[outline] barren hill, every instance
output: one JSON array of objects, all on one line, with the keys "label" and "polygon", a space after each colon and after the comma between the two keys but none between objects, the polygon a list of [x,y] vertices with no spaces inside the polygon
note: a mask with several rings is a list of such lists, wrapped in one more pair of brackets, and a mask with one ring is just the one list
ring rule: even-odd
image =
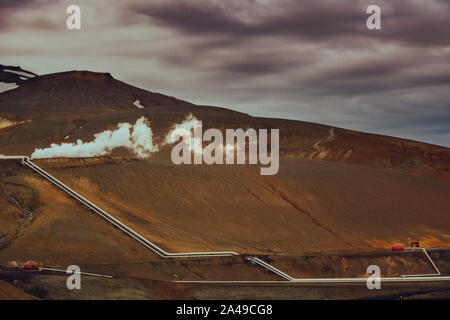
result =
[{"label": "barren hill", "polygon": [[44,114],[56,112],[66,112],[70,113],[91,112],[123,111],[136,108],[133,102],[139,99],[143,107],[181,105],[189,105],[189,103],[170,97],[161,94],[149,92],[129,85],[115,79],[108,73],[97,73],[85,71],[72,71],[45,75],[23,81],[17,89],[3,94],[0,99],[1,111],[7,113],[29,115]]},{"label": "barren hill", "polygon": [[332,161],[392,169],[448,181],[450,177],[450,149],[438,146],[391,137],[364,133],[307,122],[253,117],[245,114],[217,107],[199,106],[171,97],[137,88],[117,80],[107,73],[97,73],[85,71],[71,71],[35,77],[22,82],[18,88],[0,94],[0,121],[5,122],[0,128],[0,154],[31,154],[36,147],[44,147],[52,143],[61,143],[66,137],[68,142],[79,140],[88,141],[93,139],[93,134],[115,126],[120,122],[133,122],[139,117],[143,115],[149,119],[156,136],[163,136],[173,123],[181,120],[190,112],[203,121],[205,127],[228,128],[280,128],[280,152],[283,157]]}]

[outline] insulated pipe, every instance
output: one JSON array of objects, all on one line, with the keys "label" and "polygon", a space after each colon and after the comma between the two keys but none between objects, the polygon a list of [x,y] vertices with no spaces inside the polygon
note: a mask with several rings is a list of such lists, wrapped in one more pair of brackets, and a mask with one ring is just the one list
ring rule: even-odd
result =
[{"label": "insulated pipe", "polygon": [[[181,253],[168,253],[103,210],[67,186],[47,172],[32,162],[28,156],[0,156],[1,159],[21,160],[21,163],[39,174],[57,186],[96,213],[133,238],[162,257],[167,258],[200,257],[235,256],[240,254],[234,252],[203,252]],[[231,284],[252,283],[313,283],[341,283],[366,282],[368,278],[322,278],[300,279],[294,278],[256,257],[246,258],[260,265],[289,281],[174,281],[182,283],[227,283]],[[450,276],[442,276],[439,270],[427,252],[425,248],[420,248],[425,254],[436,271],[436,274],[414,275],[403,275],[399,277],[392,277],[380,278],[382,282],[413,281],[450,281]],[[417,249],[409,248],[413,250],[419,250]]]},{"label": "insulated pipe", "polygon": [[1,156],[0,159],[10,159],[21,160],[21,163],[39,174],[77,200],[109,222],[137,241],[163,258],[180,258],[203,257],[211,257],[234,256],[239,255],[238,253],[230,251],[231,252],[201,252],[179,253],[169,253],[159,247],[123,223],[118,220],[108,213],[67,186],[37,165],[32,162],[28,156]]}]

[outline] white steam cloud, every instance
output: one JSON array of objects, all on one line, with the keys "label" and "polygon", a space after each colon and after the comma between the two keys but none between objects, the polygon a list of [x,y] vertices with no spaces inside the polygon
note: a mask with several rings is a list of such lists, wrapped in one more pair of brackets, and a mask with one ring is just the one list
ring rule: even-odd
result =
[{"label": "white steam cloud", "polygon": [[195,121],[197,120],[190,112],[189,114],[183,122],[178,124],[174,124],[169,132],[166,137],[165,142],[168,144],[174,143],[178,141],[178,138],[176,137],[177,133],[180,135],[184,134],[193,136],[192,135],[192,131],[194,130]]},{"label": "white steam cloud", "polygon": [[202,141],[200,137],[194,137],[194,133],[195,123],[199,120],[190,113],[182,123],[174,124],[171,129],[167,135],[165,140],[165,144],[171,144],[177,142],[181,136],[189,136],[189,141],[187,146],[190,151],[199,152],[201,153],[201,148],[195,148],[195,145],[202,146]]},{"label": "white steam cloud", "polygon": [[149,121],[144,117],[140,117],[134,125],[127,123],[119,123],[116,130],[107,130],[94,135],[94,141],[88,142],[84,142],[80,139],[75,143],[71,143],[51,144],[50,147],[41,149],[37,148],[30,157],[33,159],[41,158],[64,157],[89,157],[100,156],[108,154],[115,148],[120,147],[124,147],[132,151],[138,158],[148,158],[153,153],[158,151],[158,146],[153,145],[153,135]]},{"label": "white steam cloud", "polygon": [[[203,152],[202,143],[203,145],[202,137],[195,137],[194,132],[195,127],[195,123],[200,121],[190,113],[182,123],[176,124],[173,125],[170,131],[167,135],[165,140],[165,144],[171,144],[179,141],[181,136],[188,136],[189,138],[187,145],[187,148],[192,152],[201,154]],[[227,153],[234,152],[235,149],[238,150],[239,146],[234,144],[234,143],[228,143],[217,146],[218,150],[221,152],[225,151]],[[194,146],[198,146],[197,148]]]}]

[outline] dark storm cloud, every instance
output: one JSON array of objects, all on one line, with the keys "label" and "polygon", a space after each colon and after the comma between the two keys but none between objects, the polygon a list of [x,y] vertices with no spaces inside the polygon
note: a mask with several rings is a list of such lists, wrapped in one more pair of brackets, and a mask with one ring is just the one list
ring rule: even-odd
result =
[{"label": "dark storm cloud", "polygon": [[272,74],[279,73],[285,70],[289,67],[289,64],[283,63],[277,63],[266,61],[267,62],[261,61],[244,61],[242,62],[238,62],[232,63],[225,65],[223,69],[229,72],[233,73],[251,75],[257,75]]},{"label": "dark storm cloud", "polygon": [[9,24],[10,20],[9,15],[11,10],[15,10],[20,8],[26,6],[32,2],[34,0],[3,0],[1,1],[0,2],[0,29],[3,28]]},{"label": "dark storm cloud", "polygon": [[[0,0],[0,30],[7,28],[13,28],[15,23],[21,24],[22,21],[17,22],[12,15],[21,11],[30,8],[38,8],[42,6],[56,3],[59,0]],[[42,17],[35,19],[31,19],[25,23],[31,28],[44,29],[50,29],[55,26],[49,21],[45,19],[46,14],[42,14]]]},{"label": "dark storm cloud", "polygon": [[366,29],[364,21],[368,16],[365,11],[370,1],[352,0],[345,1],[305,0],[301,1],[285,0],[265,4],[255,0],[231,1],[194,1],[184,2],[168,0],[133,3],[129,8],[136,13],[150,18],[157,23],[189,34],[223,34],[234,38],[262,36],[287,36],[300,38],[312,41],[328,40],[343,37],[360,37],[403,42],[418,45],[425,45],[429,44],[442,45],[450,43],[450,26],[448,2],[444,1],[424,1],[400,0],[380,3],[383,13],[383,24],[387,27],[372,33]]},{"label": "dark storm cloud", "polygon": [[178,28],[185,32],[200,33],[215,33],[238,34],[249,33],[251,29],[247,26],[221,8],[216,4],[208,2],[204,3],[194,2],[180,2],[168,1],[170,2],[158,4],[152,2],[132,5],[130,8],[136,13],[156,19],[160,23],[170,27]]},{"label": "dark storm cloud", "polygon": [[[364,12],[349,4],[333,5],[329,9],[320,1],[306,1],[302,3],[293,1],[279,1],[276,13],[271,13],[272,6],[267,6],[257,2],[248,0],[240,1],[194,1],[185,2],[172,1],[150,2],[144,2],[130,6],[131,10],[139,14],[147,16],[159,23],[186,33],[207,34],[224,34],[235,37],[278,35],[293,35],[308,38],[327,38],[354,30],[354,22],[364,17]],[[242,16],[250,16],[249,20]]]},{"label": "dark storm cloud", "polygon": [[333,77],[332,75],[326,74],[322,76],[302,84],[302,86],[311,88],[309,92],[319,95],[327,94],[332,95],[346,96],[365,95],[380,92],[385,92],[406,89],[413,90],[433,86],[448,86],[450,83],[450,71],[442,72],[437,72],[432,74],[412,75],[403,77],[399,76],[389,77],[389,75],[395,75],[395,73],[385,72],[386,76],[381,76],[376,70],[374,75],[370,76],[365,74],[361,74],[349,79],[348,74],[354,70],[346,71],[346,78]]},{"label": "dark storm cloud", "polygon": [[[285,53],[279,54],[275,57],[267,54],[249,53],[239,55],[234,55],[231,57],[225,57],[212,66],[209,66],[210,71],[214,72],[216,77],[220,77],[224,75],[249,76],[247,77],[257,76],[281,74],[286,71],[293,68],[300,68],[309,63],[313,62],[313,58],[304,56],[300,57],[290,56]],[[193,64],[198,54],[198,49],[184,50],[178,53],[169,53],[162,58],[163,62],[173,66],[178,67],[188,64]]]},{"label": "dark storm cloud", "polygon": [[333,71],[326,72],[326,76],[328,80],[335,79],[339,81],[348,80],[357,80],[370,78],[370,79],[382,77],[386,77],[397,73],[410,67],[411,67],[412,62],[401,59],[391,59],[382,61],[378,61],[375,59],[373,60],[365,61],[362,63],[355,63],[342,69],[339,69],[333,72]]},{"label": "dark storm cloud", "polygon": [[35,0],[2,0],[0,3],[0,9],[15,8],[25,6],[33,2]]}]

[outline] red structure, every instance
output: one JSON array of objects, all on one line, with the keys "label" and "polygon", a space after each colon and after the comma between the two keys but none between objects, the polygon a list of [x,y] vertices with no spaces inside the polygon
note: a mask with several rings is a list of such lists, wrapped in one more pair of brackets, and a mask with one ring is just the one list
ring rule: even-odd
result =
[{"label": "red structure", "polygon": [[29,261],[27,262],[26,262],[24,266],[24,270],[28,270],[28,271],[32,270],[36,271],[34,270],[39,270],[39,267],[37,262],[33,261]]},{"label": "red structure", "polygon": [[412,241],[411,243],[411,247],[420,247],[420,245],[418,241]]},{"label": "red structure", "polygon": [[402,251],[404,250],[404,246],[401,244],[398,243],[392,246],[392,251]]}]

